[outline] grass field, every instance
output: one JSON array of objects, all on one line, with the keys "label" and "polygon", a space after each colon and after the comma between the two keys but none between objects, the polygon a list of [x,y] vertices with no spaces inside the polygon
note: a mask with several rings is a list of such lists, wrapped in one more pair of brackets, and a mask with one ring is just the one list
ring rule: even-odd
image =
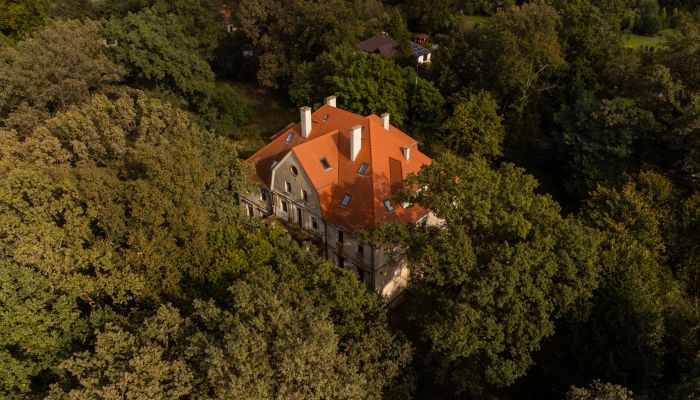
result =
[{"label": "grass field", "polygon": [[625,47],[636,49],[642,47],[652,47],[656,48],[663,47],[664,43],[664,39],[661,35],[651,36],[652,37],[633,34],[624,34],[623,39]]},{"label": "grass field", "polygon": [[484,25],[489,23],[490,17],[486,16],[476,15],[462,15],[457,17],[458,19],[471,22],[475,24],[484,24]]}]

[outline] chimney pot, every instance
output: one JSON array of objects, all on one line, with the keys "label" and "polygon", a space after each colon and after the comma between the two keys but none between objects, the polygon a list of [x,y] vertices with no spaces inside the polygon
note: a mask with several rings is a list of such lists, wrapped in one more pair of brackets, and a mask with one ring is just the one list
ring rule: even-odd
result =
[{"label": "chimney pot", "polygon": [[385,113],[381,115],[382,126],[383,126],[385,130],[389,130],[390,126],[390,115],[389,113]]},{"label": "chimney pot", "polygon": [[325,100],[325,104],[330,106],[332,107],[336,107],[336,96],[327,96]]},{"label": "chimney pot", "polygon": [[300,108],[301,130],[301,136],[307,139],[312,129],[311,108],[306,106]]},{"label": "chimney pot", "polygon": [[354,162],[361,149],[362,127],[361,125],[357,125],[350,128],[350,159]]}]

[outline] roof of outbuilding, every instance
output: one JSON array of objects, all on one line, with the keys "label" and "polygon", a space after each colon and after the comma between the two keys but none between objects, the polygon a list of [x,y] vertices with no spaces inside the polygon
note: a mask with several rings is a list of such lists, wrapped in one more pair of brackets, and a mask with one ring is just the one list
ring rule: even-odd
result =
[{"label": "roof of outbuilding", "polygon": [[[326,220],[349,230],[366,229],[374,227],[383,222],[413,222],[426,214],[428,210],[415,206],[405,207],[390,198],[401,188],[401,181],[410,173],[419,171],[421,166],[430,163],[431,159],[419,151],[416,141],[392,125],[386,131],[381,123],[381,118],[375,115],[365,117],[325,104],[312,114],[312,129],[307,140],[300,135],[300,123],[290,124],[272,137],[272,141],[249,158],[248,162],[255,162],[256,179],[267,188],[271,187],[271,173],[273,162],[279,161],[291,151],[299,161],[318,193],[321,209]],[[350,158],[350,128],[357,125],[362,127],[361,149],[353,162]],[[341,206],[342,199],[347,193],[353,197],[346,207]],[[364,175],[359,175],[358,171],[363,162],[370,166]],[[395,211],[389,213],[384,204],[387,199],[391,201]],[[411,147],[409,160],[405,159],[402,151],[404,147]],[[326,170],[319,161],[326,157],[331,168]],[[290,132],[295,134],[290,144],[284,144]]]},{"label": "roof of outbuilding", "polygon": [[399,48],[399,42],[389,37],[380,35],[371,37],[361,42],[357,46],[357,48],[368,53],[373,53],[377,52],[381,54],[385,57],[389,58],[393,57]]}]

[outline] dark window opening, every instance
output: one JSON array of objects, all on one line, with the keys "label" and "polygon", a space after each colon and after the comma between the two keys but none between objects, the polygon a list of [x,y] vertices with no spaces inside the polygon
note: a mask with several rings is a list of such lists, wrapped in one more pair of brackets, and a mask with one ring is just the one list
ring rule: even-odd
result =
[{"label": "dark window opening", "polygon": [[323,167],[326,171],[331,169],[331,166],[328,161],[325,157],[324,157],[320,159],[320,161]]},{"label": "dark window opening", "polygon": [[363,176],[365,175],[367,170],[369,166],[369,164],[363,162],[360,166],[358,171],[358,175]]},{"label": "dark window opening", "polygon": [[288,212],[288,205],[286,201],[282,201],[282,209],[284,212]]},{"label": "dark window opening", "polygon": [[315,230],[318,230],[318,223],[317,218],[313,217],[311,219],[312,224],[312,228]]},{"label": "dark window opening", "polygon": [[337,241],[342,244],[344,241],[344,232],[340,230],[338,230],[337,237],[338,237]]},{"label": "dark window opening", "polygon": [[302,199],[305,203],[306,202],[308,201],[308,193],[307,191],[302,189]]},{"label": "dark window opening", "polygon": [[340,256],[338,256],[338,267],[342,269],[344,268],[344,257]]}]

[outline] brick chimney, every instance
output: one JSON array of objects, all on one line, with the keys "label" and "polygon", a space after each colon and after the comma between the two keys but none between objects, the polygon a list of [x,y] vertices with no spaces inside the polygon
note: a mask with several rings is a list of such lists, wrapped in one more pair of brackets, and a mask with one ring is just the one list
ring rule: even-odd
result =
[{"label": "brick chimney", "polygon": [[312,129],[311,108],[306,106],[300,108],[301,130],[301,136],[304,138],[308,138],[309,134],[310,134]]},{"label": "brick chimney", "polygon": [[390,126],[390,115],[389,113],[385,113],[381,115],[382,126],[383,126],[385,130],[389,130]]},{"label": "brick chimney", "polygon": [[325,98],[325,104],[330,106],[332,107],[336,107],[336,96],[330,96]]},{"label": "brick chimney", "polygon": [[351,161],[355,161],[360,151],[361,147],[362,129],[362,125],[357,125],[350,128],[350,157]]}]

